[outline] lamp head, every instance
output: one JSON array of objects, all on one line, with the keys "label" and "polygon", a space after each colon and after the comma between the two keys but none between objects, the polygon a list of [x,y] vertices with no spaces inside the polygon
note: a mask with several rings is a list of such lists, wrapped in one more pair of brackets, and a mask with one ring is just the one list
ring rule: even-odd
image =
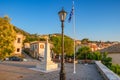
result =
[{"label": "lamp head", "polygon": [[67,13],[62,7],[62,10],[58,12],[60,19],[61,22],[65,22],[64,21],[66,17]]}]

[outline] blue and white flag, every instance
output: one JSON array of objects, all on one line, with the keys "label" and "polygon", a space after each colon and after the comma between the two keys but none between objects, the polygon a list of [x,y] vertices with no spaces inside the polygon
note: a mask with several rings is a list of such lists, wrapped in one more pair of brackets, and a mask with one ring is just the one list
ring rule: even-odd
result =
[{"label": "blue and white flag", "polygon": [[70,23],[74,13],[74,6],[73,6],[71,11],[69,15],[68,22]]}]

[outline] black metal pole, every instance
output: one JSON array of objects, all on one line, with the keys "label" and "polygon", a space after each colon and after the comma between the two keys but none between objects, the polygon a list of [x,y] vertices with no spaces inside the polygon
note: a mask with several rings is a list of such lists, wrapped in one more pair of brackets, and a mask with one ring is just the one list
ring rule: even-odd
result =
[{"label": "black metal pole", "polygon": [[60,76],[60,80],[66,80],[65,72],[64,65],[64,21],[60,22],[63,23],[61,25],[62,31],[62,35],[61,33],[62,37],[62,44],[61,47],[62,45],[62,50],[61,61],[61,65]]}]

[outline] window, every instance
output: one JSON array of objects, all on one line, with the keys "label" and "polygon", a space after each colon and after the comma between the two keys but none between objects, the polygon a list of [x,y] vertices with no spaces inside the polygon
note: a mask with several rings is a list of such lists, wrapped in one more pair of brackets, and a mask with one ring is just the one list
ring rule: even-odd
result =
[{"label": "window", "polygon": [[20,48],[17,48],[17,52],[20,52]]},{"label": "window", "polygon": [[37,45],[35,45],[35,49],[37,49]]},{"label": "window", "polygon": [[21,38],[18,38],[17,41],[17,43],[20,43],[21,42]]}]

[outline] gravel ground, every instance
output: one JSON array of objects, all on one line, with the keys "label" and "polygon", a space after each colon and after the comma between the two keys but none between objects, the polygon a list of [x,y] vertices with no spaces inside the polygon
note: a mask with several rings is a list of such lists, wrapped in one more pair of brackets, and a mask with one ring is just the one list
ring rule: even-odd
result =
[{"label": "gravel ground", "polygon": [[[5,62],[0,62],[0,80],[59,80],[59,69],[58,71],[48,72],[50,73],[45,73],[38,71],[31,70],[28,68],[32,68],[35,67],[37,62],[35,61],[23,62],[19,62],[3,61]],[[76,74],[73,74],[73,64],[69,63],[67,63],[65,64],[66,80],[103,80],[102,76],[99,73],[95,65],[93,64],[83,65],[85,64],[76,64]]]}]

